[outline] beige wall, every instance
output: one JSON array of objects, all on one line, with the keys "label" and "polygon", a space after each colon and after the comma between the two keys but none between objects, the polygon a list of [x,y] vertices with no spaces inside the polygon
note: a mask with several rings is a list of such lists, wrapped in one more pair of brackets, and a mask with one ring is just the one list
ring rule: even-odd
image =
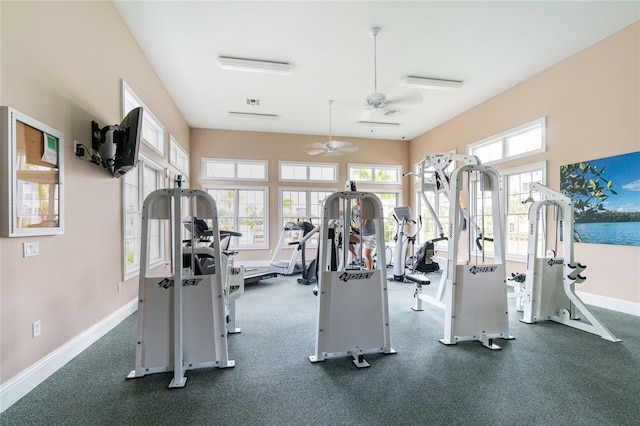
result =
[{"label": "beige wall", "polygon": [[[122,269],[121,181],[109,177],[105,171],[75,158],[72,152],[73,140],[89,144],[91,119],[108,125],[120,121],[120,82],[123,78],[188,152],[191,140],[191,187],[200,188],[200,160],[202,156],[269,159],[271,242],[272,250],[278,237],[277,210],[277,160],[308,161],[302,149],[303,144],[325,140],[319,136],[310,136],[190,129],[110,2],[0,2],[0,7],[1,30],[0,103],[14,108],[65,133],[65,235],[56,236],[0,239],[0,385],[10,379],[137,297],[137,280],[126,281],[122,294],[116,292]],[[548,151],[525,161],[547,160],[549,185],[557,188],[559,165],[639,150],[639,24],[635,24],[569,59],[453,119],[411,142],[346,139],[361,145],[361,150],[353,156],[335,157],[340,164],[340,189],[346,181],[346,162],[401,164],[406,171],[426,154],[454,149],[464,153],[467,144],[542,116],[548,119]],[[588,265],[587,280],[580,288],[585,291],[639,303],[640,247],[577,244],[576,259]],[[22,242],[39,241],[41,256],[22,259]],[[264,250],[240,254],[248,259],[271,258]],[[31,338],[31,323],[42,320],[42,336]],[[404,186],[404,203],[413,203],[410,188]],[[499,165],[503,169],[524,163],[525,159]],[[166,161],[151,155],[163,165]]]},{"label": "beige wall", "polygon": [[[412,163],[418,162],[425,154],[440,152],[455,148],[458,153],[466,153],[467,145],[541,117],[547,117],[547,152],[526,158],[496,165],[496,169],[506,169],[528,163],[546,160],[547,167],[547,186],[559,190],[559,169],[561,165],[627,153],[640,150],[640,23],[636,23],[470,110],[417,138],[410,143],[410,158]],[[578,290],[632,302],[640,303],[640,247],[591,244],[575,244],[575,259],[589,267],[586,271],[587,281],[577,287]],[[510,267],[524,271],[524,263]]]},{"label": "beige wall", "polygon": [[[4,383],[12,377],[119,309],[137,296],[137,279],[126,282],[121,293],[117,293],[117,285],[122,279],[122,182],[95,165],[77,159],[73,154],[73,140],[90,145],[91,120],[96,120],[102,125],[118,123],[121,119],[121,79],[125,80],[165,127],[189,150],[189,128],[111,2],[19,2],[1,1],[0,5],[1,17],[1,67],[0,102],[63,132],[65,137],[65,235],[24,238],[0,238],[0,285],[0,383]],[[22,258],[22,244],[26,240],[40,243],[40,256]],[[42,335],[34,339],[31,335],[31,323],[37,320],[42,321]],[[161,165],[167,161],[153,156]]]},{"label": "beige wall", "polygon": [[[269,182],[257,182],[255,186],[269,186],[269,250],[243,250],[237,255],[236,260],[270,260],[278,242],[281,231],[278,221],[279,186],[286,187],[313,187],[326,188],[332,186],[343,191],[347,176],[347,163],[357,163],[402,165],[403,170],[408,170],[408,142],[404,141],[378,140],[354,138],[337,138],[337,139],[354,143],[361,148],[355,153],[329,157],[319,156],[310,156],[305,153],[304,145],[316,142],[325,142],[328,137],[302,135],[198,129],[191,129],[191,187],[201,189],[214,186],[210,183],[201,180],[201,157],[216,157],[236,159],[250,159],[269,160]],[[306,183],[298,184],[291,182],[278,183],[278,164],[280,160],[301,162],[310,161],[339,163],[339,182],[334,185]],[[404,185],[388,185],[384,189],[405,191]],[[236,181],[215,183],[219,185],[237,185]],[[357,189],[365,191],[373,188],[362,185]],[[407,194],[403,194],[403,200],[407,203]]]}]

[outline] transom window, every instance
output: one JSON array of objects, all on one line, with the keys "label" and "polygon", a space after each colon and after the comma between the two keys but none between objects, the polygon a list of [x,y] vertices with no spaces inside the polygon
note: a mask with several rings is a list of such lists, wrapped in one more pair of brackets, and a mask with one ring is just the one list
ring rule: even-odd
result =
[{"label": "transom window", "polygon": [[349,179],[358,182],[389,184],[401,184],[402,170],[402,166],[384,165],[349,164],[347,165]]},{"label": "transom window", "polygon": [[264,181],[268,180],[268,160],[244,160],[220,158],[202,158],[202,179],[233,180],[245,180]]},{"label": "transom window", "polygon": [[279,181],[298,181],[321,182],[329,182],[333,183],[338,181],[338,165],[334,163],[311,163],[289,162],[279,162]]},{"label": "transom window", "polygon": [[189,156],[186,152],[174,137],[170,135],[170,163],[180,171],[186,176],[189,177]]},{"label": "transom window", "polygon": [[544,117],[541,118],[469,145],[467,152],[480,158],[482,164],[496,163],[528,155],[531,155],[546,151],[546,122]]},{"label": "transom window", "polygon": [[142,132],[142,141],[163,157],[165,156],[164,126],[153,115],[150,111],[130,88],[123,79],[122,81],[123,105],[123,117],[134,108],[143,107]]}]

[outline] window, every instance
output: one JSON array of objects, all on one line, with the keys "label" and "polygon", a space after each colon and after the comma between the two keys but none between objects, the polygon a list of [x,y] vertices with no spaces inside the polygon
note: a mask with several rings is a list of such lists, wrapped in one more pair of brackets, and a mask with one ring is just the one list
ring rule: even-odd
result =
[{"label": "window", "polygon": [[[440,229],[437,224],[438,223],[431,213],[418,190],[416,193],[416,209],[422,216],[423,226],[416,244],[421,244],[432,239],[440,237]],[[425,195],[437,215],[440,224],[445,237],[447,236],[449,220],[449,202],[446,194],[442,193],[438,194],[434,192],[426,192]],[[435,248],[439,250],[447,250],[448,244],[446,240],[436,242]]]},{"label": "window", "polygon": [[546,148],[546,129],[545,118],[541,118],[488,138],[468,146],[468,153],[479,157],[483,164],[495,163],[537,153],[544,152]]},{"label": "window", "polygon": [[322,202],[330,195],[337,191],[334,189],[316,189],[310,190],[302,188],[281,188],[280,193],[281,207],[280,211],[281,217],[281,224],[283,225],[287,222],[297,222],[298,219],[311,219],[312,223],[317,226],[320,223]]},{"label": "window", "polygon": [[396,231],[396,222],[393,216],[394,208],[400,205],[401,199],[399,192],[386,192],[370,191],[373,193],[380,199],[383,208],[384,236],[385,242],[389,244],[394,244],[394,238]]},{"label": "window", "polygon": [[357,182],[375,183],[384,184],[402,184],[402,166],[380,165],[347,164],[349,180],[353,180]]},{"label": "window", "polygon": [[243,160],[219,158],[202,158],[202,179],[233,180],[243,180],[264,181],[268,180],[268,161],[264,160]]},{"label": "window", "polygon": [[[528,229],[529,223],[528,218],[529,208],[531,207],[530,200],[539,201],[541,197],[539,191],[531,191],[531,184],[535,182],[544,183],[545,171],[545,163],[541,162],[522,167],[502,171],[503,180],[506,194],[506,245],[505,252],[508,260],[525,261],[528,247]],[[543,253],[543,238],[539,238],[538,254]]]},{"label": "window", "polygon": [[151,112],[141,101],[133,91],[129,87],[123,79],[122,82],[122,91],[123,101],[122,99],[123,119],[129,111],[137,107],[143,107],[142,137],[142,141],[163,157],[165,156],[164,128],[160,122],[155,118]]},{"label": "window", "polygon": [[320,182],[329,182],[333,183],[338,181],[338,165],[334,163],[308,163],[286,162],[279,162],[279,181],[297,181]]},{"label": "window", "polygon": [[[142,216],[142,208],[144,200],[148,194],[163,187],[162,183],[164,172],[162,168],[145,157],[140,155],[137,167],[123,176],[124,236],[124,279],[128,279],[138,274],[140,267]],[[161,221],[155,219],[150,226],[150,244],[149,249],[150,267],[156,266],[164,261],[164,228]]]},{"label": "window", "polygon": [[268,206],[268,188],[264,187],[252,188],[221,188],[217,187],[205,189],[216,201],[218,216],[218,223],[219,229],[236,231],[243,233],[242,237],[236,237],[237,247],[245,249],[266,249],[268,244],[268,222],[267,218]]},{"label": "window", "polygon": [[189,176],[189,156],[186,152],[173,136],[170,136],[170,163],[180,171],[187,177]]},{"label": "window", "polygon": [[[330,195],[337,191],[335,188],[331,189],[316,189],[310,190],[302,188],[280,188],[280,209],[281,225],[283,228],[285,223],[290,222],[297,223],[298,220],[310,220],[314,226],[319,226],[321,221],[322,209],[321,211],[323,201]],[[317,244],[317,234],[309,240],[308,246],[313,246]]]}]

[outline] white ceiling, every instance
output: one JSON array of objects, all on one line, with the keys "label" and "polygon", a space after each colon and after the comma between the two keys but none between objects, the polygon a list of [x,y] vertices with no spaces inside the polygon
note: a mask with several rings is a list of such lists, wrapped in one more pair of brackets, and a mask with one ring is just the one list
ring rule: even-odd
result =
[{"label": "white ceiling", "polygon": [[[118,10],[188,123],[191,127],[322,135],[329,133],[329,99],[335,101],[332,107],[332,132],[334,136],[409,140],[507,89],[640,19],[640,1],[505,1],[501,2],[415,1],[293,1],[289,2],[269,1],[114,1]],[[291,75],[276,75],[219,69],[216,59],[219,55],[293,63]],[[382,28],[377,40],[377,87],[391,99],[410,99],[389,106],[398,113],[389,117],[368,109],[364,98],[374,91],[374,40],[369,31],[376,26]],[[455,91],[416,90],[401,86],[401,80],[408,75],[464,81],[464,87]],[[231,117],[229,111],[277,114],[278,120]],[[400,123],[398,127],[373,127],[356,122],[370,119]],[[260,106],[246,105],[247,98],[260,99]]]}]

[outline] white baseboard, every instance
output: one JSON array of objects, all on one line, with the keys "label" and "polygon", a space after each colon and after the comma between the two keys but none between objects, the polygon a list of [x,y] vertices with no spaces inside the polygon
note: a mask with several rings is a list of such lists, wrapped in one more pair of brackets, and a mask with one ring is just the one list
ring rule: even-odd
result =
[{"label": "white baseboard", "polygon": [[89,347],[137,310],[138,300],[135,298],[105,319],[91,327],[29,367],[0,386],[0,414],[24,396],[83,351]]},{"label": "white baseboard", "polygon": [[586,304],[612,310],[636,316],[640,316],[640,303],[637,303],[589,293],[578,291],[575,292],[581,300]]}]

